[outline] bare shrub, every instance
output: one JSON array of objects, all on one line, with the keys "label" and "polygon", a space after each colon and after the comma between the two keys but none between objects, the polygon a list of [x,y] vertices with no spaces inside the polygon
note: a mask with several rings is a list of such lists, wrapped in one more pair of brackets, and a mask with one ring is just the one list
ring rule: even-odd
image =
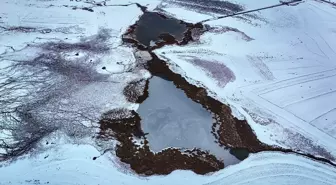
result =
[{"label": "bare shrub", "polygon": [[[109,44],[107,43],[111,37],[109,30],[103,29],[96,35],[86,38],[82,38],[80,42],[76,43],[67,43],[63,41],[57,42],[49,42],[36,45],[29,45],[24,49],[37,49],[36,55],[30,59],[25,58],[25,52],[21,53],[15,51],[9,55],[3,54],[0,57],[1,61],[9,65],[0,66],[0,160],[6,160],[15,158],[30,151],[35,148],[42,138],[57,130],[61,130],[69,136],[73,138],[80,138],[91,135],[94,129],[97,129],[98,119],[94,105],[80,106],[66,102],[72,99],[72,94],[82,88],[92,83],[102,82],[107,83],[115,83],[109,80],[109,75],[101,74],[96,71],[96,66],[99,62],[100,55],[110,52]],[[75,52],[80,52],[83,54],[78,57],[68,57]],[[96,60],[89,60],[94,57]]]},{"label": "bare shrub", "polygon": [[135,81],[131,82],[124,88],[123,93],[126,98],[129,102],[136,103],[138,103],[138,101],[143,101],[138,99],[145,94],[143,93],[147,93],[145,92],[147,87],[146,87],[147,85],[145,80],[141,80],[139,81]]},{"label": "bare shrub", "polygon": [[218,85],[218,86],[223,87],[228,83],[235,80],[235,76],[233,72],[226,66],[223,64],[217,61],[213,61],[205,60],[199,58],[193,57],[188,56],[186,59],[193,64],[200,67],[204,69],[208,72],[209,76],[216,80]]},{"label": "bare shrub", "polygon": [[46,125],[35,120],[33,116],[28,112],[17,112],[18,116],[17,118],[12,114],[2,114],[0,119],[2,120],[0,123],[0,131],[10,131],[12,137],[8,138],[0,138],[0,148],[6,152],[4,153],[0,153],[0,159],[6,160],[8,159],[17,157],[29,151],[43,138],[57,129],[51,125]]}]

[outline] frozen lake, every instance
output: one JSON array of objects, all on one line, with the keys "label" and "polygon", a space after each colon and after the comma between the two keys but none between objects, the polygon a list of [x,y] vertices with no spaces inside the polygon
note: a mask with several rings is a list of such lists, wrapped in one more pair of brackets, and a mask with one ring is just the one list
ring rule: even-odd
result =
[{"label": "frozen lake", "polygon": [[224,148],[215,143],[215,139],[211,132],[211,128],[213,121],[214,121],[210,112],[205,109],[199,104],[188,98],[182,90],[176,88],[172,82],[154,76],[149,83],[149,96],[139,107],[138,112],[142,120],[141,123],[142,128],[145,133],[149,133],[147,136],[151,151],[158,152],[166,148],[173,147],[189,149],[198,148],[208,151],[219,159],[223,159],[225,166],[238,163],[238,159],[229,153],[229,149]]}]

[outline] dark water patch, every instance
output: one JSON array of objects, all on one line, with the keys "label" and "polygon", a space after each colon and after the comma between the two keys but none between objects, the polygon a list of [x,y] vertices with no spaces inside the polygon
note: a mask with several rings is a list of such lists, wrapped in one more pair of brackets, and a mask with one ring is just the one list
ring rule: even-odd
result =
[{"label": "dark water patch", "polygon": [[[176,19],[168,18],[160,14],[152,12],[145,12],[140,18],[138,22],[137,26],[135,30],[135,35],[137,40],[144,45],[148,47],[152,47],[153,46],[155,42],[159,41],[165,37],[168,39],[168,40],[173,38],[167,38],[170,35],[177,40],[180,41],[182,40],[184,36],[184,32],[187,31],[187,26]],[[162,34],[166,34],[163,37]]]},{"label": "dark water patch", "polygon": [[177,89],[172,82],[154,76],[149,82],[149,97],[142,103],[137,111],[141,118],[141,126],[143,131],[148,134],[146,137],[150,149],[155,152],[159,152],[164,149],[174,147],[174,148],[189,149],[197,148],[208,152],[214,155],[219,159],[224,161],[225,166],[235,164],[240,161],[230,153],[229,149],[219,146],[211,132],[213,120],[211,113],[205,109],[199,104],[188,98],[181,89]]},{"label": "dark water patch", "polygon": [[244,160],[245,159],[248,157],[250,152],[246,149],[244,148],[234,148],[230,149],[230,154],[234,155],[234,156],[240,160]]},{"label": "dark water patch", "polygon": [[130,26],[126,33],[123,36],[123,41],[127,43],[132,43],[136,45],[138,49],[145,50],[152,50],[163,46],[169,44],[176,44],[180,45],[187,44],[192,38],[192,30],[197,28],[202,29],[203,28],[202,24],[193,24],[189,23],[173,18],[167,16],[156,12],[148,12],[146,11],[139,19],[134,25]]}]

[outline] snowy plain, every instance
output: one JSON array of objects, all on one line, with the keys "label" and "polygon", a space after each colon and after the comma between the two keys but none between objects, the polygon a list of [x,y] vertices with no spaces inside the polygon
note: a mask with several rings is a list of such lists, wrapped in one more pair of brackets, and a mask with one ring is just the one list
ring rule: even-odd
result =
[{"label": "snowy plain", "polygon": [[16,185],[37,185],[43,184],[60,185],[64,184],[71,185],[95,185],[122,184],[126,185],[137,184],[160,184],[165,185],[171,184],[182,185],[187,183],[191,183],[197,185],[205,184],[212,185],[222,184],[251,185],[264,185],[273,184],[294,185],[298,184],[331,185],[336,184],[336,169],[332,166],[319,163],[303,157],[279,153],[267,152],[252,155],[238,165],[234,165],[212,174],[203,176],[195,174],[190,171],[176,171],[166,176],[140,177],[134,174],[127,172],[127,169],[123,169],[117,162],[110,162],[118,160],[111,155],[106,155],[99,157],[96,161],[91,158],[101,154],[91,145],[75,145],[62,143],[60,146],[55,146],[51,149],[34,157],[20,160],[6,167],[0,168],[1,185],[15,184]]},{"label": "snowy plain", "polygon": [[[199,43],[182,47],[175,46],[165,47],[155,51],[160,56],[168,60],[174,65],[173,69],[188,77],[192,83],[204,85],[218,99],[229,104],[238,116],[247,119],[257,136],[263,142],[325,157],[335,162],[336,150],[336,104],[336,88],[335,77],[336,65],[335,61],[336,55],[336,23],[334,19],[336,15],[335,6],[318,1],[308,0],[302,2],[295,6],[282,6],[251,13],[252,17],[238,18],[234,16],[206,22],[204,23],[218,30],[225,30],[220,33],[216,32],[208,32],[201,36]],[[181,6],[168,4],[163,6],[164,11],[186,21],[196,23],[208,18],[185,12],[190,12],[194,10]],[[196,61],[201,61],[218,63],[227,67],[234,75],[235,79],[226,84],[225,87],[219,85],[220,80],[227,80],[223,77],[218,77],[218,70]],[[243,4],[247,11],[280,3],[276,0],[262,0],[257,2],[244,0],[236,1]],[[219,15],[209,14],[214,17]]]},{"label": "snowy plain", "polygon": [[[255,154],[238,164],[209,175],[201,176],[188,171],[176,171],[166,176],[141,177],[134,174],[111,154],[106,154],[93,161],[92,158],[100,155],[106,146],[99,145],[90,139],[91,134],[97,132],[97,123],[102,113],[114,108],[124,107],[136,110],[138,105],[126,101],[121,92],[129,81],[149,78],[150,74],[145,70],[128,72],[135,62],[132,49],[121,45],[121,35],[143,12],[132,2],[137,2],[153,11],[157,7],[179,19],[195,23],[218,15],[214,13],[206,14],[176,5],[170,1],[139,0],[128,3],[120,0],[105,1],[107,6],[95,6],[92,1],[48,0],[0,0],[0,83],[9,82],[14,83],[1,93],[1,124],[21,118],[25,121],[37,117],[38,126],[49,126],[50,123],[59,130],[62,137],[42,139],[34,153],[18,159],[12,163],[1,162],[0,173],[0,185],[17,184],[124,184],[183,184],[187,183],[204,184],[336,184],[336,168],[301,156],[276,152],[266,152]],[[224,25],[240,31],[227,31],[223,33],[209,32],[201,36],[200,42],[184,46],[168,46],[154,52],[180,67],[175,70],[192,79],[191,83],[201,82],[213,96],[231,106],[237,117],[246,118],[260,141],[324,157],[334,161],[336,157],[336,104],[336,83],[334,83],[336,71],[336,37],[335,7],[316,1],[308,0],[295,6],[286,6],[255,12],[257,18],[240,19],[232,17],[207,22],[207,24],[220,30]],[[232,72],[223,85],[216,77],[216,71],[195,65],[195,59],[222,64]],[[256,3],[251,1],[238,0],[247,10],[280,3],[276,0],[261,0]],[[21,141],[12,140],[16,133],[11,133],[10,128],[1,128],[0,137],[9,143]],[[52,62],[36,66],[34,59],[45,56]],[[65,62],[63,68],[52,63],[55,58]],[[14,115],[13,110],[20,110],[26,114]],[[83,9],[88,6],[93,12]],[[33,76],[30,82],[26,80]]]}]

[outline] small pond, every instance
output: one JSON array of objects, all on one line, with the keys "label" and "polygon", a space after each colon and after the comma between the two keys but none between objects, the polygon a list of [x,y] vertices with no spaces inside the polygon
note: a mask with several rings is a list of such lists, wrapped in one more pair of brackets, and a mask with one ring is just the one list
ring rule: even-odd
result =
[{"label": "small pond", "polygon": [[177,41],[181,41],[184,37],[184,33],[188,30],[186,25],[181,23],[180,20],[165,17],[155,12],[145,12],[140,18],[137,24],[135,31],[135,35],[137,40],[142,44],[148,47],[154,46],[156,41],[160,41],[160,37],[164,34],[168,34],[174,37]]},{"label": "small pond", "polygon": [[202,150],[206,150],[218,158],[224,161],[225,166],[235,164],[240,161],[230,153],[230,149],[226,149],[220,146],[215,142],[215,138],[211,132],[211,128],[214,121],[210,112],[205,109],[199,104],[188,98],[184,92],[176,87],[173,83],[159,77],[154,77],[149,80],[149,96],[139,107],[138,112],[141,118],[141,125],[144,132],[148,133],[147,138],[149,142],[150,149],[154,152],[158,152],[166,148],[173,147],[187,149],[199,148]]}]

